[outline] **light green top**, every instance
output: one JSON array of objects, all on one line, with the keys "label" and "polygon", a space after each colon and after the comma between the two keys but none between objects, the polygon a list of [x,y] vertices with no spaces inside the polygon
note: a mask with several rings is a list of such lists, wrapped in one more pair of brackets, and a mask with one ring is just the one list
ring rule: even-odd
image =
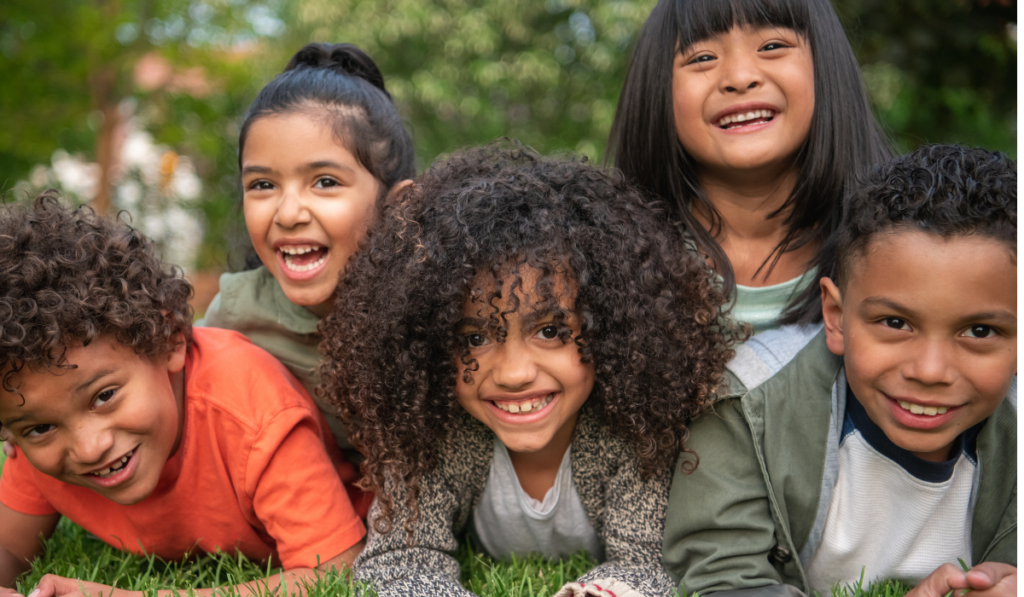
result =
[{"label": "light green top", "polygon": [[210,304],[200,325],[236,330],[246,336],[256,345],[270,353],[285,365],[307,390],[327,420],[338,446],[345,450],[352,448],[335,408],[317,395],[314,391],[320,380],[318,370],[321,358],[318,348],[321,338],[317,331],[318,317],[307,309],[290,301],[274,278],[264,266],[257,269],[221,275],[219,292]]},{"label": "light green top", "polygon": [[730,314],[734,320],[751,324],[755,334],[779,327],[778,319],[791,300],[816,279],[813,268],[800,276],[775,285],[760,287],[755,287],[736,285],[735,299]]}]

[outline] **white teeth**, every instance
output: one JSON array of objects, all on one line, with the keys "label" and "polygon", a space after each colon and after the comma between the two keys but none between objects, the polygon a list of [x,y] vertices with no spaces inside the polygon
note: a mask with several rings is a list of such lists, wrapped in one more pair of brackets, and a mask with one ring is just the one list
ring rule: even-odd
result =
[{"label": "white teeth", "polygon": [[898,401],[898,403],[903,409],[915,414],[922,414],[928,416],[932,416],[944,414],[948,411],[948,407],[938,407],[930,406],[926,407],[921,405],[912,403],[905,401]]},{"label": "white teeth", "polygon": [[554,393],[550,393],[542,398],[526,401],[504,402],[494,401],[494,404],[501,410],[515,414],[531,412],[533,410],[539,410],[548,404],[554,398]]},{"label": "white teeth", "polygon": [[300,255],[311,252],[320,248],[319,246],[307,246],[291,246],[281,247],[279,250],[283,253],[290,255]]},{"label": "white teeth", "polygon": [[717,124],[718,126],[723,127],[733,123],[740,123],[761,118],[770,118],[774,117],[775,113],[773,110],[768,110],[756,110],[745,113],[739,113],[728,115],[720,119]]},{"label": "white teeth", "polygon": [[285,253],[284,260],[286,267],[290,270],[296,272],[303,272],[312,270],[323,264],[327,260],[328,253],[324,252],[318,260],[312,263],[304,265],[299,265],[292,262],[292,253]]},{"label": "white teeth", "polygon": [[117,465],[113,467],[109,467],[100,471],[93,473],[97,476],[102,477],[108,477],[116,472],[118,472],[123,469],[125,465],[133,454],[134,450],[122,457]]}]

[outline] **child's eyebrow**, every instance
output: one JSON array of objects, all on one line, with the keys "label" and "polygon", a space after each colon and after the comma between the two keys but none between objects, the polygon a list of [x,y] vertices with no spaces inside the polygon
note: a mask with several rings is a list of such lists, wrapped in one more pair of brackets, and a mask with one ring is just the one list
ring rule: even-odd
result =
[{"label": "child's eyebrow", "polygon": [[341,170],[347,172],[354,172],[354,170],[348,166],[344,165],[340,163],[328,160],[322,160],[309,163],[305,166],[305,170],[316,170],[326,168]]},{"label": "child's eyebrow", "polygon": [[491,322],[487,319],[479,318],[463,317],[457,324],[456,329],[461,329],[465,327],[471,327],[479,329],[485,329],[490,326]]},{"label": "child's eyebrow", "polygon": [[253,173],[263,174],[272,173],[273,169],[269,167],[263,166],[253,165],[243,167],[242,171],[242,175]]},{"label": "child's eyebrow", "polygon": [[102,378],[115,372],[115,369],[104,369],[97,372],[91,377],[79,385],[73,390],[75,394],[81,393],[97,381]]}]

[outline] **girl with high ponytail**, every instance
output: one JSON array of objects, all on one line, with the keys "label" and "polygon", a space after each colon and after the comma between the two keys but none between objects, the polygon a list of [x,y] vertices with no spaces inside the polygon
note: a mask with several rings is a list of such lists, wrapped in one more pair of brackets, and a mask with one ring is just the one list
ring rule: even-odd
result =
[{"label": "girl with high ponytail", "polygon": [[[355,454],[335,411],[314,392],[319,380],[318,321],[331,310],[335,288],[349,260],[359,249],[367,228],[387,200],[409,185],[415,174],[413,144],[374,61],[354,44],[311,43],[296,52],[283,72],[263,88],[246,113],[239,135],[239,163],[242,187],[242,209],[252,247],[246,260],[247,271],[222,275],[219,292],[206,312],[204,324],[237,330],[282,361],[314,398],[325,417],[339,447],[350,455]],[[350,465],[340,473],[358,514],[365,517],[371,497],[351,485],[357,478],[356,468]]]}]

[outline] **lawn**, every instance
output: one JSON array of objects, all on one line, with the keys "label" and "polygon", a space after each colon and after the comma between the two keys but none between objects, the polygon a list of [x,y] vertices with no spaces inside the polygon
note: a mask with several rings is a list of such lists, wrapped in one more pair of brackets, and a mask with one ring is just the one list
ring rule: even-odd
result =
[{"label": "lawn", "polygon": [[[266,578],[280,571],[241,558],[217,554],[182,561],[166,562],[154,557],[135,556],[110,547],[67,519],[63,519],[46,545],[44,553],[30,571],[18,579],[16,589],[23,595],[28,595],[42,576],[48,573],[111,585],[124,589],[147,591],[176,588],[184,593],[190,588],[234,585]],[[538,557],[498,561],[463,547],[457,556],[462,566],[464,586],[481,597],[549,597],[566,582],[573,580],[596,564],[580,554],[563,561],[551,562]],[[863,589],[859,586],[834,588],[831,597],[903,597],[908,588],[896,582],[884,582]],[[311,597],[346,597],[359,594],[346,577],[335,574],[325,574],[307,594]]]}]

